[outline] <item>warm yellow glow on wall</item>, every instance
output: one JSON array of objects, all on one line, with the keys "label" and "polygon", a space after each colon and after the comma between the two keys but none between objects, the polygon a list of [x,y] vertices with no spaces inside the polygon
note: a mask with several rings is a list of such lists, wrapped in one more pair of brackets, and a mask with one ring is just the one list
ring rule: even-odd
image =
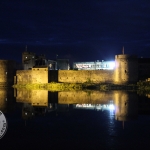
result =
[{"label": "warm yellow glow on wall", "polygon": [[21,84],[34,83],[48,83],[48,72],[47,68],[41,68],[43,69],[37,68],[34,70],[18,70],[16,74],[17,78],[17,84]]}]

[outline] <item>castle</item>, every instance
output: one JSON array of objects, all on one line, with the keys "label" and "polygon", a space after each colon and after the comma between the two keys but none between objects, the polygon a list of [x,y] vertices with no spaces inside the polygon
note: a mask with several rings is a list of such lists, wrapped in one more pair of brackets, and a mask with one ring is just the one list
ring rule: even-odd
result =
[{"label": "castle", "polygon": [[[24,84],[31,83],[47,83],[51,82],[70,83],[86,83],[84,82],[91,83],[108,83],[117,84],[121,85],[131,83],[135,83],[140,79],[145,79],[149,77],[150,67],[150,59],[139,58],[135,55],[120,54],[115,56],[115,68],[112,70],[103,69],[99,70],[69,70],[69,61],[67,60],[54,61],[50,60],[46,64],[46,60],[44,56],[37,57],[34,53],[27,52],[23,52],[22,58],[23,68],[24,69],[17,70],[15,66],[15,62],[14,61],[4,60],[0,60],[0,67],[1,71],[0,78],[0,84],[3,85]],[[62,70],[58,70],[58,65],[59,67]],[[143,60],[147,60],[147,62],[145,61]]]},{"label": "castle", "polygon": [[136,83],[138,80],[138,60],[136,56],[132,55],[126,55],[122,54],[120,55],[116,55],[115,58],[115,62],[116,66],[115,66],[114,70],[48,70],[48,67],[33,67],[32,70],[17,70],[15,84],[19,84],[36,83],[46,83],[53,82],[72,83],[83,83],[87,82],[96,83],[108,83],[121,84]]}]

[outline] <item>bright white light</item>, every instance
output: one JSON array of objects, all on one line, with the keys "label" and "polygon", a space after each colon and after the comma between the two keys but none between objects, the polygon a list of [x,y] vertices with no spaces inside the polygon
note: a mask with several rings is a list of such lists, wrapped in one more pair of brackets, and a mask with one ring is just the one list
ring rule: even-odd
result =
[{"label": "bright white light", "polygon": [[109,62],[109,69],[114,69],[115,67],[115,62]]},{"label": "bright white light", "polygon": [[113,104],[110,104],[109,107],[110,110],[114,110],[115,108]]},{"label": "bright white light", "polygon": [[106,105],[104,103],[103,107],[106,108]]}]

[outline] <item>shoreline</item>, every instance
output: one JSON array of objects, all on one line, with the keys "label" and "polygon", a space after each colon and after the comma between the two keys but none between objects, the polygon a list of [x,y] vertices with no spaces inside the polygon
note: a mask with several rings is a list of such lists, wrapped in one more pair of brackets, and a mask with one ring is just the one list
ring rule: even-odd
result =
[{"label": "shoreline", "polygon": [[69,90],[67,91],[74,90],[101,90],[105,91],[112,90],[138,90],[138,88],[137,84],[120,85],[110,84],[106,83],[108,84],[101,84],[85,83],[60,83],[50,82],[52,83],[38,84],[23,84],[25,85],[19,84],[13,85],[13,88],[20,89],[18,88],[31,89],[31,90],[34,89],[44,90],[55,91],[60,91]]}]

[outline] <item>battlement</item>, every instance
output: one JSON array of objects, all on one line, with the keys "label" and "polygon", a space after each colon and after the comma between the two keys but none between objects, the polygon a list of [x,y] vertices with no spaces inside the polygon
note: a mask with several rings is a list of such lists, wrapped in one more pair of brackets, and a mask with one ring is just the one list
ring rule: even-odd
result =
[{"label": "battlement", "polygon": [[135,55],[122,54],[118,54],[120,55],[115,55],[115,59],[137,59],[137,56]]}]

